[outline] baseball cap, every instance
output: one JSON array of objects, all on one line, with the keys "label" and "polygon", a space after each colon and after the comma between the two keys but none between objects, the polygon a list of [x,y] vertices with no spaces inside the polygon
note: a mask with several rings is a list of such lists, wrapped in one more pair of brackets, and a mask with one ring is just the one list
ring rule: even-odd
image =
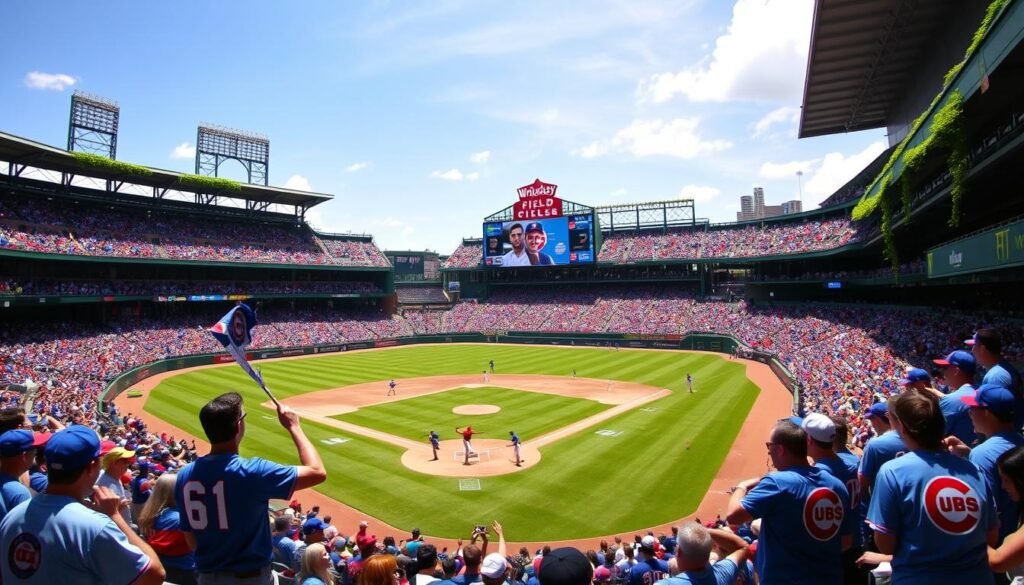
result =
[{"label": "baseball cap", "polygon": [[953,366],[958,368],[968,374],[975,374],[977,367],[977,363],[972,353],[962,350],[957,350],[952,352],[944,359],[939,359],[933,360],[933,363],[941,367],[946,367]]},{"label": "baseball cap", "polygon": [[804,420],[802,417],[794,415],[783,419],[797,426],[802,426]]},{"label": "baseball cap", "polygon": [[876,417],[884,417],[888,420],[888,408],[886,402],[879,402],[871,405],[865,413],[865,417],[869,418]]},{"label": "baseball cap", "polygon": [[971,338],[964,341],[965,345],[972,347],[978,344],[982,345],[990,351],[997,354],[1001,352],[1001,338],[998,332],[993,329],[979,329]]},{"label": "baseball cap", "polygon": [[95,431],[85,425],[71,425],[55,433],[54,433],[47,443],[43,453],[48,468],[59,471],[71,471],[84,468],[100,456],[100,440]]},{"label": "baseball cap", "polygon": [[489,553],[484,559],[481,565],[480,573],[485,577],[497,579],[503,576],[507,568],[507,562],[501,554],[497,553]]},{"label": "baseball cap", "polygon": [[339,536],[333,540],[333,546],[335,550],[340,550],[344,548],[347,544],[347,539]]},{"label": "baseball cap", "polygon": [[969,395],[961,397],[961,401],[965,404],[971,407],[982,408],[995,413],[1008,414],[1012,414],[1014,410],[1015,398],[1012,392],[1008,389],[996,384],[984,384],[975,391],[974,395]]},{"label": "baseball cap", "polygon": [[100,455],[104,456],[116,447],[117,447],[117,443],[111,440],[103,440],[101,443]]},{"label": "baseball cap", "polygon": [[913,368],[909,370],[901,381],[901,385],[909,385],[918,382],[930,382],[931,378],[929,374],[926,370],[919,368]]},{"label": "baseball cap", "polygon": [[13,429],[0,434],[0,457],[12,457],[23,453],[29,451],[35,447],[35,439],[32,431],[24,429]]},{"label": "baseball cap", "polygon": [[135,456],[135,451],[130,451],[122,447],[115,447],[105,454],[103,456],[102,461],[102,465],[105,470],[112,464],[117,461],[123,459],[129,459]]},{"label": "baseball cap", "polygon": [[375,535],[368,535],[364,532],[361,532],[356,539],[356,544],[359,549],[362,550],[375,547],[377,541]]},{"label": "baseball cap", "polygon": [[641,543],[641,548],[649,551],[652,553],[654,552],[656,539],[653,535],[647,535],[642,538]]},{"label": "baseball cap", "polygon": [[804,418],[802,429],[813,439],[817,441],[831,443],[835,438],[836,431],[835,424],[829,417],[819,413],[812,413]]},{"label": "baseball cap", "polygon": [[590,585],[592,578],[593,568],[586,556],[576,548],[565,547],[553,550],[543,556],[538,573],[538,579],[541,585]]},{"label": "baseball cap", "polygon": [[524,233],[528,233],[532,231],[537,231],[544,232],[544,229],[541,223],[537,222],[530,222],[527,226]]},{"label": "baseball cap", "polygon": [[302,526],[302,531],[304,535],[308,535],[317,530],[324,530],[329,526],[319,518],[313,517],[306,521]]}]

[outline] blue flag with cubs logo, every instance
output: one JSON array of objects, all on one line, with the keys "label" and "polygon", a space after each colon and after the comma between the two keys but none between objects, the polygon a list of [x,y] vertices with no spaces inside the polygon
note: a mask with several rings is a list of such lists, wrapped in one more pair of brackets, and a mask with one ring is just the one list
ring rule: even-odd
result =
[{"label": "blue flag with cubs logo", "polygon": [[261,374],[253,368],[246,358],[245,349],[252,343],[252,330],[257,323],[256,313],[247,304],[239,303],[226,314],[215,324],[208,329],[247,374],[254,379],[273,401],[276,405],[278,403],[265,384]]}]

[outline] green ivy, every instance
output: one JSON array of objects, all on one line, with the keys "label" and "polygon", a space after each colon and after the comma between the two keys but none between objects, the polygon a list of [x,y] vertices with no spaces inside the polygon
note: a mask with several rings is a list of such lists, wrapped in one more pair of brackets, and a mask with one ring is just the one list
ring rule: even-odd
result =
[{"label": "green ivy", "polygon": [[84,166],[130,175],[141,176],[151,176],[153,171],[143,166],[115,160],[99,155],[93,153],[79,152],[72,152],[71,154],[78,163]]},{"label": "green ivy", "polygon": [[188,174],[184,174],[179,177],[177,183],[183,186],[213,191],[232,191],[236,192],[241,190],[241,183],[233,180],[223,178]]},{"label": "green ivy", "polygon": [[[962,70],[965,65],[981,44],[996,18],[1011,0],[992,0],[988,6],[984,17],[972,37],[972,41],[965,52],[964,59],[952,67],[944,77],[943,87],[924,111],[912,124],[908,133],[894,151],[879,174],[865,190],[865,194],[852,211],[852,219],[859,221],[871,216],[878,208],[884,194],[884,189],[879,187],[874,196],[870,195],[885,177],[887,182],[891,181],[893,169],[897,161],[904,156],[904,167],[918,165],[928,151],[927,140],[913,149],[923,149],[916,152],[906,152],[907,157],[913,157],[909,164],[904,155],[908,142],[917,132],[939,102],[947,88]],[[953,214],[949,222],[955,225],[959,218],[959,198],[963,192],[963,179],[966,174],[966,145],[957,145],[963,134],[962,129],[956,129],[963,123],[958,120],[951,120],[952,124],[946,125],[955,136],[946,142],[953,152],[950,157],[950,172],[954,176],[953,195]],[[959,112],[957,118],[962,114],[962,96]],[[954,164],[963,166],[954,170]],[[910,186],[903,186],[908,190]]]}]

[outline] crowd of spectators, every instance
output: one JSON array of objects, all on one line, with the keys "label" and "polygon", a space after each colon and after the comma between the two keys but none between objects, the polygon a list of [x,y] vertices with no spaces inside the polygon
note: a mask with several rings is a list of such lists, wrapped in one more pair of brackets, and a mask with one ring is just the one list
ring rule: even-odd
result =
[{"label": "crowd of spectators", "polygon": [[26,280],[9,277],[0,277],[0,296],[48,296],[52,295],[67,296],[102,296],[177,295],[279,294],[333,294],[378,293],[382,290],[376,283],[362,281],[341,282],[225,281],[200,281],[189,283],[178,280],[170,281],[155,281],[55,280],[48,279]]},{"label": "crowd of spectators", "polygon": [[449,257],[442,263],[442,268],[476,268],[482,263],[483,251],[483,242],[463,241]]},{"label": "crowd of spectators", "polygon": [[317,265],[389,266],[387,259],[371,240],[353,240],[321,239],[304,225],[298,227],[267,223],[256,223],[204,216],[189,216],[168,212],[158,213],[111,206],[99,209],[74,202],[51,200],[28,196],[0,194],[0,247],[36,252],[78,255],[142,258],[161,258],[191,261],[243,262]]},{"label": "crowd of spectators", "polygon": [[643,232],[614,233],[605,237],[598,259],[602,262],[621,263],[675,259],[730,258],[788,255],[834,249],[858,241],[858,229],[848,217],[824,220],[811,220],[799,223],[773,223],[732,228],[710,229],[672,229],[665,233],[655,231]]}]

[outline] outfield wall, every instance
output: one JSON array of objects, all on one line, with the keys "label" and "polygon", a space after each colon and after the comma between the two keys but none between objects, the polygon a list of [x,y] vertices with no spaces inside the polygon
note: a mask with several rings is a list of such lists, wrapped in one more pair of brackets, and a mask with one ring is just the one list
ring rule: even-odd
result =
[{"label": "outfield wall", "polygon": [[[639,334],[531,332],[503,331],[484,331],[479,333],[420,335],[345,343],[287,348],[271,348],[246,351],[246,358],[251,361],[273,358],[354,351],[375,348],[432,343],[501,343],[593,347],[609,347],[705,351],[734,354],[738,347],[744,357],[767,364],[784,385],[793,395],[794,411],[798,410],[799,402],[798,384],[792,375],[774,354],[748,349],[732,336],[708,333],[689,333],[685,335],[661,335]],[[214,364],[233,363],[233,358],[224,352],[182,356],[154,361],[125,371],[111,380],[100,395],[99,404],[100,412],[105,412],[104,405],[127,389],[152,376],[170,371]]]}]

